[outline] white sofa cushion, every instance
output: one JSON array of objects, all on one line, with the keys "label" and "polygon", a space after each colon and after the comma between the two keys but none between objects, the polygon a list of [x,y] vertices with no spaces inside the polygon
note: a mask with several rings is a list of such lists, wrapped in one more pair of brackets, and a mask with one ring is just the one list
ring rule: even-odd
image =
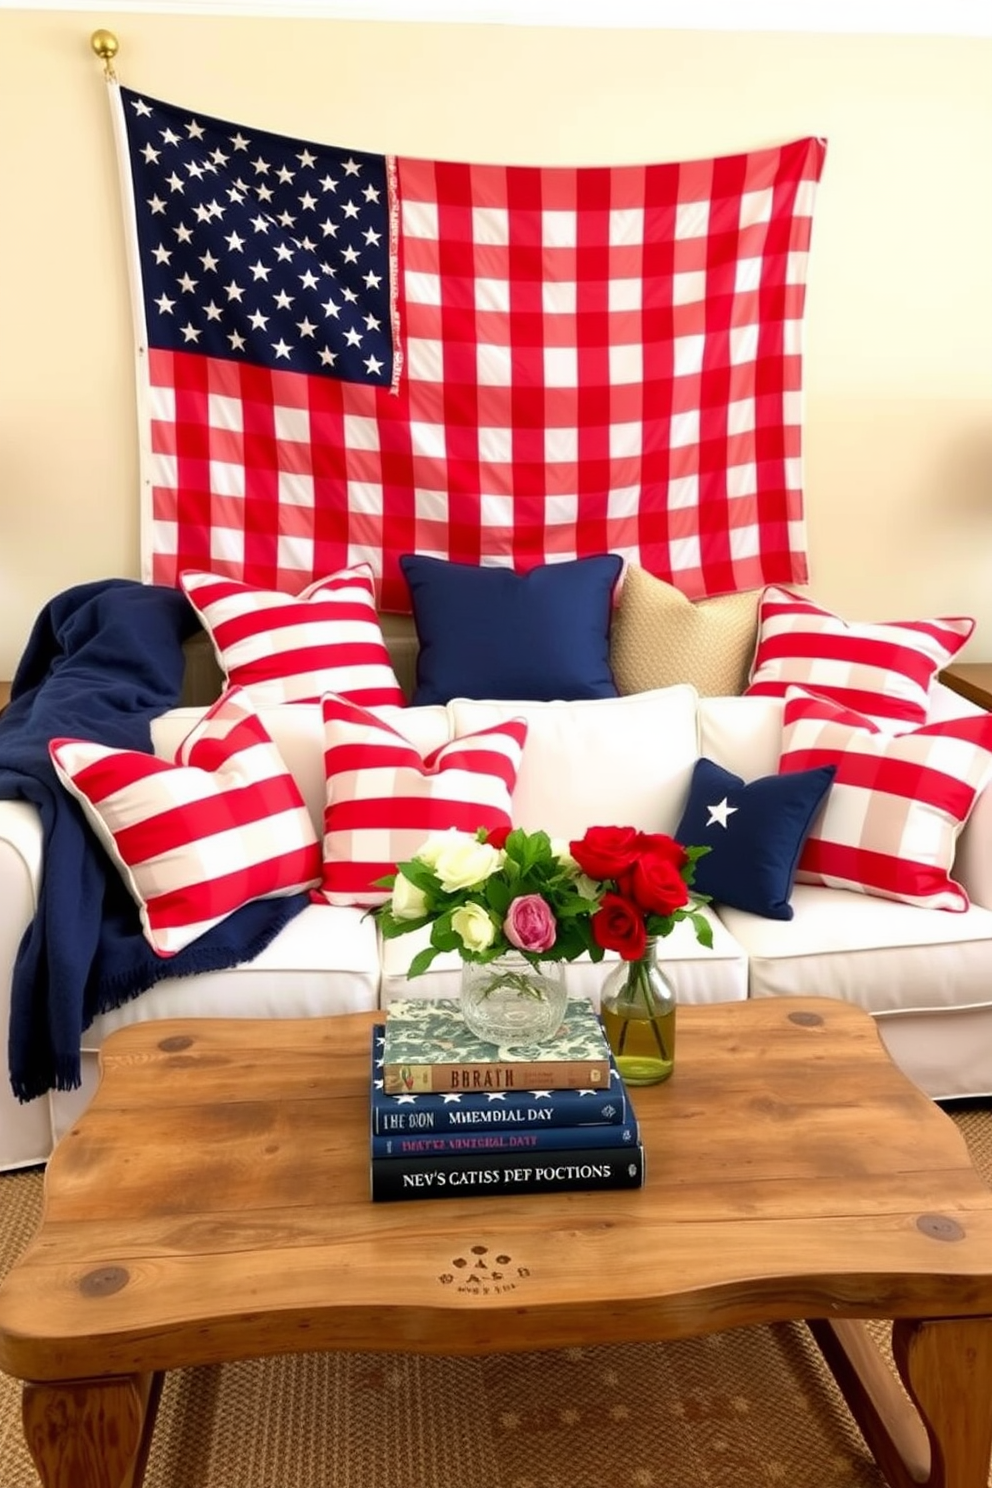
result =
[{"label": "white sofa cushion", "polygon": [[379,958],[375,925],[360,909],[314,904],[303,909],[254,960],[232,968],[187,977],[163,979],[139,997],[96,1017],[83,1036],[83,1050],[97,1050],[113,1029],[154,1018],[223,1017],[269,1018],[312,1017],[375,1009],[378,1002]]},{"label": "white sofa cushion", "polygon": [[750,997],[798,995],[839,997],[880,1015],[911,1009],[916,1011],[992,1006],[992,983],[988,977],[992,911],[973,906],[962,914],[940,913],[853,891],[797,884],[792,893],[793,920],[776,922],[723,906],[720,918],[749,957]]},{"label": "white sofa cushion", "polygon": [[699,756],[709,758],[748,782],[778,772],[784,711],[784,698],[757,696],[705,697],[699,699]]},{"label": "white sofa cushion", "polygon": [[543,829],[553,837],[575,839],[592,825],[632,825],[642,830],[672,833],[679,822],[697,753],[697,693],[692,686],[680,685],[625,697],[547,702],[503,702],[454,699],[446,705],[454,735],[473,732],[517,716],[527,720],[528,736],[513,798],[513,823],[529,831]]}]

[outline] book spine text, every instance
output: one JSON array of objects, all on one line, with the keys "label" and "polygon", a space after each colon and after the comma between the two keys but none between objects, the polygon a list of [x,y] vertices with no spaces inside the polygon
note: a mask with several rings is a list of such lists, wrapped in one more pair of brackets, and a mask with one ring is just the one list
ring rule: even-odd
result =
[{"label": "book spine text", "polygon": [[555,1127],[520,1130],[445,1132],[434,1135],[414,1132],[372,1136],[372,1158],[443,1156],[463,1154],[502,1154],[575,1149],[631,1149],[637,1145],[639,1135],[636,1122],[622,1125]]},{"label": "book spine text", "polygon": [[609,1087],[610,1074],[609,1061],[603,1060],[575,1060],[463,1063],[400,1063],[383,1065],[384,1090],[389,1095],[431,1093],[508,1091],[517,1092],[545,1089],[605,1089]]},{"label": "book spine text", "polygon": [[644,1153],[641,1144],[629,1150],[592,1149],[554,1150],[538,1153],[489,1157],[467,1156],[371,1159],[371,1198],[380,1201],[507,1194],[539,1193],[638,1188],[644,1182]]}]

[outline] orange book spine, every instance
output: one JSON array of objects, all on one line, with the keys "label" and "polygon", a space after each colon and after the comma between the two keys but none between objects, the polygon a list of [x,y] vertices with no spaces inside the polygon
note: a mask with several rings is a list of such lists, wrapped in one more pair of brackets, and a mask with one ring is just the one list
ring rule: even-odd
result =
[{"label": "orange book spine", "polygon": [[598,1060],[566,1060],[420,1064],[410,1063],[387,1064],[383,1066],[384,1089],[387,1094],[398,1095],[429,1093],[523,1091],[558,1089],[604,1089],[609,1087],[610,1068],[608,1059]]}]

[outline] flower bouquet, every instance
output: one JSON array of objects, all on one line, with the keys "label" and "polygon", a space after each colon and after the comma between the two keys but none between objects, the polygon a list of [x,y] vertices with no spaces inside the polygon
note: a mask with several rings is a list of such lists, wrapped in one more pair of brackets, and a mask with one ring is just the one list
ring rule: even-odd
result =
[{"label": "flower bouquet", "polygon": [[[537,1001],[547,998],[548,963],[570,962],[586,952],[597,963],[609,949],[626,961],[640,961],[656,937],[668,935],[678,921],[689,918],[702,945],[712,945],[712,929],[698,908],[706,897],[690,895],[696,860],[709,848],[683,847],[666,834],[640,832],[630,827],[593,827],[571,843],[552,840],[546,832],[504,828],[472,834],[454,830],[431,835],[411,860],[398,864],[396,873],[379,882],[391,890],[390,899],[375,912],[383,937],[392,938],[430,926],[430,944],[415,955],[409,969],[410,978],[424,973],[439,953],[456,951],[469,966],[500,962],[481,983],[477,1003],[508,991]],[[563,979],[559,976],[562,1008],[565,1000]]]}]

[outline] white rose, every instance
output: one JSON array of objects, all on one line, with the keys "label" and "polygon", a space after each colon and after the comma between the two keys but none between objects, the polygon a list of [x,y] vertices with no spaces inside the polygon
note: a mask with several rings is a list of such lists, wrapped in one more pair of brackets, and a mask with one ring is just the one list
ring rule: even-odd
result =
[{"label": "white rose", "polygon": [[430,868],[434,868],[439,854],[447,847],[464,843],[474,843],[475,839],[473,835],[457,829],[449,829],[445,831],[435,833],[429,836],[415,854],[416,858]]},{"label": "white rose", "polygon": [[564,870],[573,875],[577,875],[579,871],[578,864],[570,852],[568,840],[559,838],[551,838],[551,851]]},{"label": "white rose", "polygon": [[427,900],[422,890],[407,879],[402,873],[398,873],[392,890],[391,911],[394,918],[400,920],[415,920],[425,917],[427,913]]},{"label": "white rose", "polygon": [[551,844],[552,853],[565,871],[572,877],[574,890],[585,898],[595,899],[599,897],[601,887],[599,882],[581,871],[577,862],[569,850],[568,841],[563,839],[552,839]]},{"label": "white rose", "polygon": [[459,935],[465,947],[472,952],[480,952],[488,948],[492,943],[496,935],[495,927],[489,915],[483,907],[474,903],[469,903],[454,911],[451,918],[452,929]]},{"label": "white rose", "polygon": [[449,892],[470,888],[483,882],[498,869],[502,861],[502,853],[488,844],[479,842],[473,837],[461,834],[460,839],[442,845],[436,856],[432,866],[435,874],[442,887]]}]

